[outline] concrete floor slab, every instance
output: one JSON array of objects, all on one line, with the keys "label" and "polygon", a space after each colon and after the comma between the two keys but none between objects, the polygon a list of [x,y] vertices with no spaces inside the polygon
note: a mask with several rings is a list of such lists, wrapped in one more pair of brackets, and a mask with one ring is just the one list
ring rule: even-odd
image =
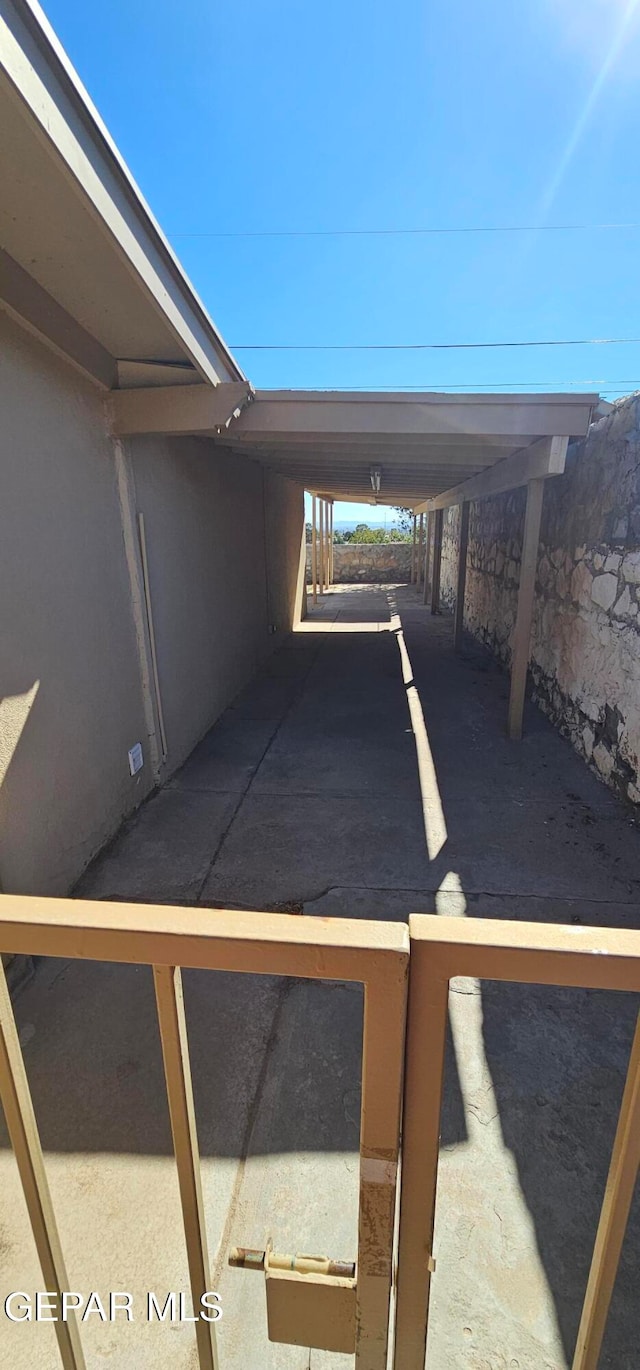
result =
[{"label": "concrete floor slab", "polygon": [[[412,587],[334,588],[222,718],[167,789],[146,804],[83,879],[79,894],[280,908],[319,915],[401,919],[413,911],[639,927],[639,825],[532,705],[527,706],[522,744],[505,741],[507,681],[497,664],[472,642],[454,656],[451,619],[431,616]],[[462,981],[452,985],[428,1370],[568,1370],[637,1006],[631,997]],[[273,1237],[278,1246],[326,1248],[331,1255],[352,1255],[355,1223],[361,1006],[358,992],[340,986],[186,973],[187,1003],[211,1258],[224,1298],[220,1370],[348,1370],[353,1358],[268,1345],[264,1332],[264,1287],[259,1277],[226,1268],[228,1248]],[[188,1288],[149,973],[142,969],[42,962],[16,1004],[71,1278],[82,1288]],[[86,1330],[90,1369],[195,1370],[193,1327],[140,1325]],[[635,1204],[599,1370],[636,1370],[640,1307],[636,1294],[640,1216]],[[2,1266],[12,1287],[41,1287],[7,1138],[0,1156]],[[0,1362],[22,1370],[56,1364],[50,1327],[0,1325]],[[398,627],[410,662],[403,679]]]},{"label": "concrete floor slab", "polygon": [[202,903],[219,903],[232,898],[254,908],[279,901],[308,899],[335,883],[358,885],[365,883],[394,887],[400,879],[421,886],[428,876],[428,857],[424,846],[422,816],[417,802],[379,794],[372,796],[262,794],[250,792],[202,889]]},{"label": "concrete floor slab", "polygon": [[237,806],[240,797],[238,793],[213,794],[184,792],[167,788],[152,797],[126,824],[110,846],[91,865],[77,886],[78,896],[95,899],[129,899],[153,902],[190,901],[196,898],[209,869],[214,854]]},{"label": "concrete floor slab", "polygon": [[192,753],[186,762],[170,780],[167,788],[173,790],[201,791],[219,793],[245,791],[270,744],[277,724],[272,721],[257,720],[234,716],[230,718],[223,718],[214,730],[210,731]]}]

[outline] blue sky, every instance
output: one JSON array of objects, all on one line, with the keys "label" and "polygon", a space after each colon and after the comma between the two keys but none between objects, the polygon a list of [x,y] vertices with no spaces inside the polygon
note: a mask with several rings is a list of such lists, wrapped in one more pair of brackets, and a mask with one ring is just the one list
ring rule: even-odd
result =
[{"label": "blue sky", "polygon": [[[400,386],[518,389],[596,388],[609,397],[640,387],[640,344],[475,351],[245,351],[242,344],[463,342],[566,338],[640,337],[640,230],[333,237],[327,230],[640,222],[640,85],[640,3],[617,0],[395,0],[325,0],[321,6],[299,0],[247,0],[240,6],[205,0],[110,0],[109,5],[87,5],[76,0],[45,0],[46,12],[212,317],[258,386]],[[290,229],[324,231],[317,237],[210,237],[217,232],[256,234]]]}]

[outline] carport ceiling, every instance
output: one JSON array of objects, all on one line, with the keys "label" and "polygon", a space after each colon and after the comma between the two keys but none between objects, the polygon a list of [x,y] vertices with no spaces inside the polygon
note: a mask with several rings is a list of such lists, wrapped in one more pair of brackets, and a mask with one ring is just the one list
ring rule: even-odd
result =
[{"label": "carport ceiling", "polygon": [[[324,497],[409,506],[444,492],[547,437],[579,437],[586,433],[598,396],[593,394],[501,395],[383,394],[259,390],[219,438],[220,443],[302,484],[307,489]],[[372,472],[379,472],[380,492],[374,496]]]}]

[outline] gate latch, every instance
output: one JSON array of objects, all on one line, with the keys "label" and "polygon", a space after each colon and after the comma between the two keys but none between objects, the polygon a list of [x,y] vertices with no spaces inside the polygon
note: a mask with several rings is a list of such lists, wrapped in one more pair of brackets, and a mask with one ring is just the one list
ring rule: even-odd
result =
[{"label": "gate latch", "polygon": [[304,1254],[286,1255],[275,1253],[269,1241],[265,1250],[238,1247],[231,1249],[228,1265],[247,1270],[264,1271],[266,1279],[268,1335],[270,1341],[353,1355],[355,1349],[356,1269],[353,1263],[332,1260],[328,1257]]}]

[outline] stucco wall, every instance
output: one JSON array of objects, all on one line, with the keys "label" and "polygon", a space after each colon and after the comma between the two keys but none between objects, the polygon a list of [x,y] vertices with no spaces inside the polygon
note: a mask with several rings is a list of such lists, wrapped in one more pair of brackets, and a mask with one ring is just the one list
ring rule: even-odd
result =
[{"label": "stucco wall", "polygon": [[[154,785],[113,444],[107,430],[102,393],[0,313],[0,378],[2,498],[0,502],[0,887],[7,891],[55,894],[68,891],[90,859]],[[174,770],[292,624],[301,577],[303,492],[284,478],[267,476],[257,464],[215,451],[208,439],[150,439],[131,441],[126,453],[137,508],[144,513],[159,671],[169,750],[161,781]],[[129,775],[127,749],[140,740],[146,763],[135,779]]]},{"label": "stucco wall", "polygon": [[277,635],[272,645],[277,646],[282,635],[289,631],[301,614],[304,589],[304,493],[302,487],[275,473],[263,470],[265,510],[265,527],[268,579],[268,616],[270,628]]},{"label": "stucco wall", "polygon": [[[617,404],[610,416],[595,423],[586,439],[570,446],[565,474],[546,483],[538,557],[532,645],[532,676],[536,701],[606,781],[632,801],[640,804],[640,417],[640,398],[634,396]],[[515,616],[525,501],[523,490],[472,505],[464,624],[508,664]],[[442,575],[442,599],[450,606],[454,603],[459,511],[454,509],[445,514]]]},{"label": "stucco wall", "polygon": [[[346,543],[334,545],[334,583],[400,583],[409,582],[411,558],[411,543],[370,544],[366,543]],[[311,546],[307,545],[306,564],[308,584],[311,579]]]},{"label": "stucco wall", "polygon": [[236,454],[220,454],[206,438],[161,439],[139,437],[129,445],[134,469],[137,507],[144,516],[159,677],[169,752],[168,771],[175,769],[277,643],[269,625],[276,625],[280,634],[291,626],[303,517],[302,491],[286,480],[266,477],[261,466]]},{"label": "stucco wall", "polygon": [[151,786],[148,766],[133,780],[128,773],[127,750],[146,735],[112,448],[106,432],[100,393],[0,313],[0,468],[3,476],[0,509],[0,880],[5,891],[64,893],[89,858]]}]

